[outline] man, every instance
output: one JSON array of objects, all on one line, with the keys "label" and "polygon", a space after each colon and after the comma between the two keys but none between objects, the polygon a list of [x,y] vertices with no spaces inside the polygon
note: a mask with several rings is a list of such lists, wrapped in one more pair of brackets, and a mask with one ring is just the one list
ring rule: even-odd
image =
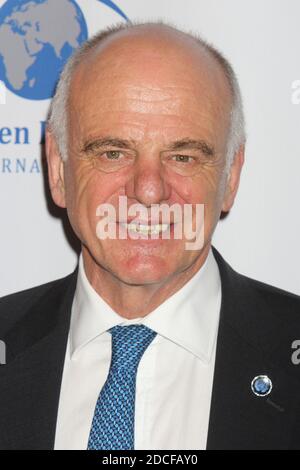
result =
[{"label": "man", "polygon": [[[0,448],[7,449],[284,449],[300,448],[300,372],[292,358],[294,341],[300,337],[300,300],[297,296],[248,278],[235,272],[210,243],[221,212],[228,212],[234,203],[244,159],[245,134],[240,92],[233,70],[221,54],[201,40],[162,24],[148,23],[115,27],[99,34],[75,54],[62,74],[50,112],[46,146],[51,193],[56,205],[67,209],[71,224],[82,245],[78,270],[65,278],[1,299],[1,337],[7,346],[7,364],[0,368]],[[180,221],[175,216],[165,225],[160,217],[154,220],[150,208],[163,206],[192,207],[187,223],[190,230],[197,226],[197,205],[204,205],[204,218],[197,233],[202,233],[202,246],[187,250],[187,235],[175,238],[175,228]],[[119,229],[118,236],[101,236],[99,225],[101,208],[105,203],[116,210],[116,219],[108,221]],[[146,210],[133,221],[129,209],[137,204]],[[120,216],[122,197],[126,199],[128,212]],[[162,238],[167,228],[171,237]]]}]

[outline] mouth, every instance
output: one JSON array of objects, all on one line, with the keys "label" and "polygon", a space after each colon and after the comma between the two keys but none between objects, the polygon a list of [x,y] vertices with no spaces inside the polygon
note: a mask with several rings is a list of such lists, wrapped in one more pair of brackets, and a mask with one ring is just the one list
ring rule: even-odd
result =
[{"label": "mouth", "polygon": [[153,224],[135,223],[131,222],[131,223],[120,222],[120,225],[124,228],[129,232],[130,232],[143,235],[158,235],[165,232],[170,229],[170,227],[174,224]]}]

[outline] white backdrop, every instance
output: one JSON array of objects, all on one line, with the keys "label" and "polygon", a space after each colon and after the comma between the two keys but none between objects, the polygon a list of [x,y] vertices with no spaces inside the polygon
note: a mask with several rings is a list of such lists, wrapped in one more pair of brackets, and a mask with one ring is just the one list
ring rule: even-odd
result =
[{"label": "white backdrop", "polygon": [[[142,0],[116,0],[115,4],[132,20],[164,19],[184,29],[202,33],[205,38],[221,49],[233,64],[239,78],[244,99],[248,138],[245,164],[235,205],[227,218],[219,223],[214,236],[214,244],[235,269],[249,276],[300,294],[300,250],[298,244],[300,229],[299,213],[300,193],[300,115],[299,92],[293,87],[299,87],[300,73],[300,2],[296,0]],[[0,246],[0,296],[60,277],[72,271],[76,263],[76,255],[65,235],[60,217],[46,201],[43,177],[38,168],[41,159],[40,122],[44,120],[49,103],[49,99],[35,100],[20,96],[8,89],[6,93],[6,104],[0,104],[0,211],[1,217]],[[103,2],[95,0],[77,0],[87,24],[89,36],[106,25],[122,20],[120,14]],[[6,1],[0,0],[0,52],[13,46],[1,42],[5,24],[1,10]],[[28,128],[27,135],[21,133],[18,138],[16,128]],[[62,0],[47,0],[59,4]],[[26,136],[29,142],[23,143]]]}]

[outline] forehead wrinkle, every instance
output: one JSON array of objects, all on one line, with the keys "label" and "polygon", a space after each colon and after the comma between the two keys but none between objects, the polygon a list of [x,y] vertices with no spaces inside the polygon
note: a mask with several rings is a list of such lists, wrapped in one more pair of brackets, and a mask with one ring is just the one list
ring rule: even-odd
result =
[{"label": "forehead wrinkle", "polygon": [[[204,92],[201,97],[191,93],[184,97],[180,96],[169,97],[157,96],[155,100],[149,95],[141,97],[119,97],[117,96],[100,98],[99,102],[96,98],[90,104],[88,100],[81,100],[74,104],[73,110],[79,117],[85,120],[87,115],[91,119],[99,119],[101,115],[105,115],[108,111],[110,115],[105,118],[108,119],[119,113],[136,118],[149,115],[149,119],[160,117],[165,117],[181,119],[189,119],[189,108],[192,107],[196,100],[199,104],[193,111],[193,119],[200,119],[207,109],[216,118],[220,117],[220,113],[224,114],[224,107],[222,102],[213,103]],[[184,114],[183,105],[186,109]]]},{"label": "forehead wrinkle", "polygon": [[[77,99],[72,101],[76,110],[81,110],[84,116],[88,106],[92,109],[97,107],[101,114],[101,108],[109,108],[110,113],[116,111],[135,112],[155,114],[176,114],[176,106],[180,107],[182,103],[196,100],[199,104],[199,112],[204,105],[217,117],[226,114],[228,109],[228,101],[225,96],[215,92],[198,83],[193,82],[187,85],[177,84],[154,86],[149,83],[143,86],[134,84],[123,84],[119,87],[115,83],[106,84],[103,88],[99,82],[94,84],[86,93],[80,94],[80,91],[75,95]],[[156,108],[162,106],[162,112]],[[131,110],[128,107],[132,106]]]},{"label": "forehead wrinkle", "polygon": [[[80,139],[83,145],[84,143],[105,135],[110,135],[129,140],[135,140],[139,146],[142,142],[147,145],[147,143],[156,141],[158,143],[163,141],[180,139],[180,133],[182,138],[184,137],[197,138],[214,139],[214,134],[210,120],[206,119],[205,124],[201,124],[198,129],[194,127],[195,121],[195,114],[188,116],[184,119],[180,116],[167,114],[163,119],[163,128],[161,122],[158,122],[158,118],[161,118],[161,114],[153,114],[150,119],[149,113],[127,114],[123,117],[116,113],[116,124],[114,116],[112,121],[107,122],[107,126],[102,126],[100,131],[97,122],[97,117],[91,120],[82,120],[82,124],[81,128],[82,132]],[[200,124],[202,121],[199,115]]]}]

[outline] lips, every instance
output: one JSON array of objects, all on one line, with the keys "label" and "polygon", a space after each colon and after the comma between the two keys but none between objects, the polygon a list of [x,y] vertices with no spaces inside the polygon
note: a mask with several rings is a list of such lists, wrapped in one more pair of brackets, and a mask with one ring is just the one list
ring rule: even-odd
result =
[{"label": "lips", "polygon": [[129,224],[146,225],[150,226],[151,225],[165,224],[166,223],[170,225],[174,224],[176,222],[170,218],[170,220],[164,221],[160,218],[161,219],[154,218],[146,220],[147,219],[140,219],[137,217],[131,217],[133,218],[128,218],[124,220],[120,220],[116,222],[122,224]]},{"label": "lips", "polygon": [[151,224],[138,222],[137,224],[135,220],[135,222],[127,223],[120,222],[121,225],[130,232],[132,232],[145,235],[159,234],[165,232],[169,229],[171,224]]}]

